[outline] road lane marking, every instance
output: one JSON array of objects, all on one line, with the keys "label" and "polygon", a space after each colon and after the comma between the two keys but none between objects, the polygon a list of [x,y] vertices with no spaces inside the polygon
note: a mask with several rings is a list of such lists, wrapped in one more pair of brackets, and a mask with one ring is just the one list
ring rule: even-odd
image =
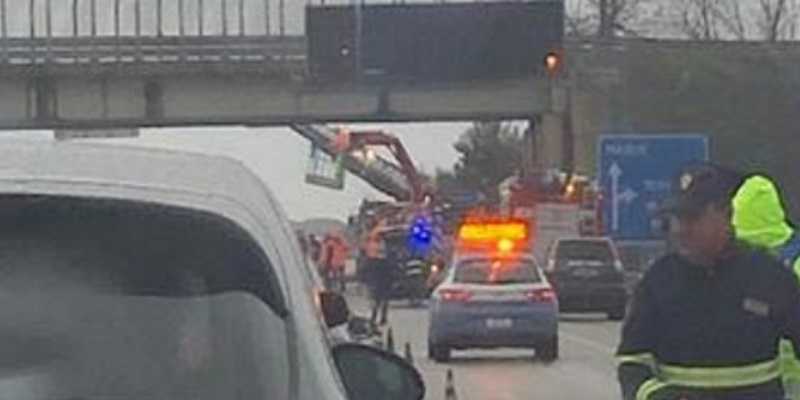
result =
[{"label": "road lane marking", "polygon": [[613,356],[616,352],[614,348],[608,346],[592,340],[582,337],[578,335],[567,333],[562,330],[559,334],[559,336],[573,342],[578,343],[599,352],[607,354]]}]

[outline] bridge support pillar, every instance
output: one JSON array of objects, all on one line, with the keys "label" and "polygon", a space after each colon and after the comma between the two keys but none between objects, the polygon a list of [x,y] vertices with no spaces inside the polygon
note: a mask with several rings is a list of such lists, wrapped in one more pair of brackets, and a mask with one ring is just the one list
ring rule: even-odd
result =
[{"label": "bridge support pillar", "polygon": [[57,98],[57,92],[55,84],[51,80],[44,78],[34,78],[31,82],[31,90],[30,95],[33,97],[31,102],[33,106],[32,115],[36,121],[50,121],[57,118],[56,110],[58,109]]},{"label": "bridge support pillar", "polygon": [[528,125],[524,133],[524,146],[525,146],[523,154],[524,158],[523,167],[524,171],[523,172],[525,176],[531,176],[540,166],[538,161],[539,159],[537,144],[539,124],[537,120],[539,118],[530,118],[527,123]]},{"label": "bridge support pillar", "polygon": [[161,120],[164,116],[164,93],[163,86],[158,81],[149,81],[144,84],[145,112],[146,117],[151,120]]}]

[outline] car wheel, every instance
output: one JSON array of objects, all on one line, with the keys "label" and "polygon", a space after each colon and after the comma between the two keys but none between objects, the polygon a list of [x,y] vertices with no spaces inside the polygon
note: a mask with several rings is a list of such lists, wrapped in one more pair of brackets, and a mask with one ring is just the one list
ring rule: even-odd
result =
[{"label": "car wheel", "polygon": [[609,311],[607,315],[609,320],[616,321],[622,321],[625,317],[626,311],[624,307],[619,309]]},{"label": "car wheel", "polygon": [[448,346],[440,345],[429,344],[429,356],[435,361],[441,363],[445,363],[449,361],[451,357],[451,350]]},{"label": "car wheel", "polygon": [[535,349],[537,357],[541,360],[545,362],[553,362],[558,358],[559,354],[559,342],[557,334],[551,338],[544,341],[537,345]]}]

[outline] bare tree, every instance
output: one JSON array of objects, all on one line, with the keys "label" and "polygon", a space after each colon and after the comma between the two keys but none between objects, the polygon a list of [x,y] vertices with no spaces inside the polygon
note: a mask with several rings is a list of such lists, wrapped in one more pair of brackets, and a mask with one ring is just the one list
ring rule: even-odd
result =
[{"label": "bare tree", "polygon": [[680,9],[680,22],[683,32],[690,38],[696,40],[762,40],[772,42],[797,38],[798,30],[798,20],[800,16],[800,1],[796,0],[680,0],[675,3]]},{"label": "bare tree", "polygon": [[748,40],[748,26],[751,22],[745,19],[751,9],[743,8],[744,0],[681,0],[675,3],[679,8],[681,29],[688,37],[694,40]]},{"label": "bare tree", "polygon": [[746,40],[748,31],[746,25],[740,1],[724,1],[713,10],[722,27],[735,39],[740,40]]},{"label": "bare tree", "polygon": [[640,6],[651,0],[573,0],[568,2],[567,13],[565,24],[568,34],[581,37],[594,35],[598,37],[609,38],[621,35],[635,35],[635,30],[631,27],[640,14]]},{"label": "bare tree", "polygon": [[760,13],[757,16],[756,26],[761,34],[761,39],[770,42],[774,42],[785,39],[793,39],[796,32],[797,22],[797,2],[793,0],[759,0],[758,4]]},{"label": "bare tree", "polygon": [[592,36],[595,30],[594,26],[596,21],[596,17],[592,12],[587,0],[575,0],[568,3],[565,19],[565,28],[567,35],[577,37],[583,37]]},{"label": "bare tree", "polygon": [[[719,13],[719,0],[682,0],[679,2],[681,21],[680,21],[682,30],[688,37],[694,40],[716,40],[720,38],[718,17]],[[730,0],[721,0],[725,2]]]},{"label": "bare tree", "polygon": [[630,26],[631,22],[637,18],[640,11],[640,6],[646,1],[642,0],[589,0],[596,10],[599,16],[599,23],[597,36],[607,38],[616,36],[620,34],[631,35],[635,35],[635,31]]}]

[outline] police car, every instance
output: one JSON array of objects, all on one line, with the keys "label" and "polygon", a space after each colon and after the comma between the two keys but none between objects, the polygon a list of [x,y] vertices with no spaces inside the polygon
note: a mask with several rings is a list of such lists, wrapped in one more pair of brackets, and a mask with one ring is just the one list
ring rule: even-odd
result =
[{"label": "police car", "polygon": [[478,348],[526,348],[535,349],[536,355],[544,361],[554,361],[558,356],[558,300],[555,292],[530,251],[523,245],[527,243],[527,226],[523,223],[505,223],[490,223],[468,224],[461,227],[458,236],[459,244],[442,282],[433,293],[431,301],[428,340],[429,357],[439,362],[449,361],[452,350]]}]

